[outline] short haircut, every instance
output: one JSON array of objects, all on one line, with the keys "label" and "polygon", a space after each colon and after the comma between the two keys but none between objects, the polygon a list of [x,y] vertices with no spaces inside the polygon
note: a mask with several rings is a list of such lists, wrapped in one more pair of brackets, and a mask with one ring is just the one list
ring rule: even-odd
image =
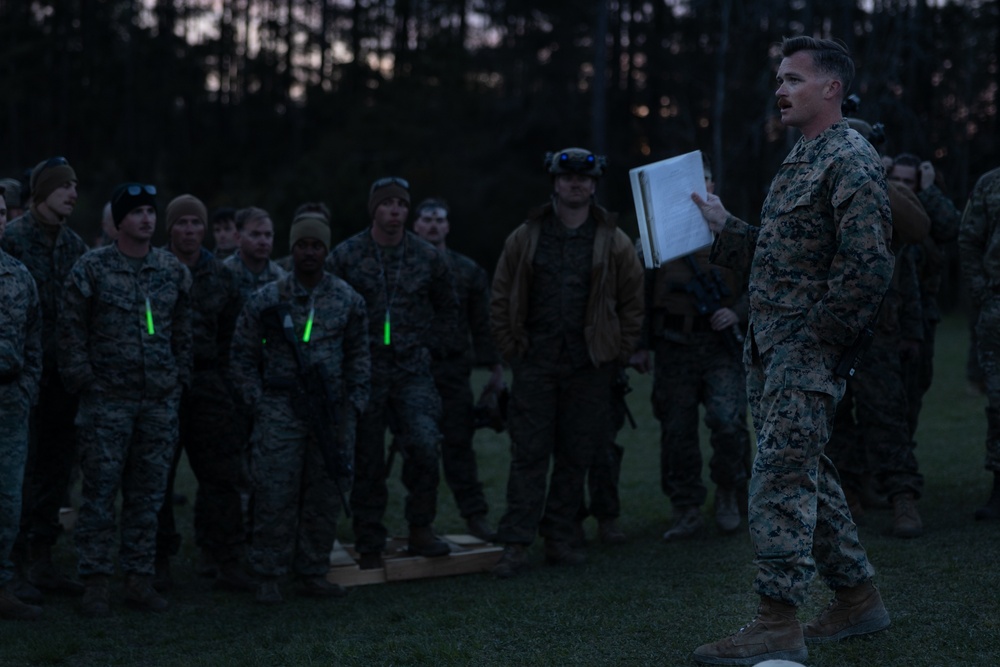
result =
[{"label": "short haircut", "polygon": [[251,206],[241,209],[236,212],[235,219],[236,227],[238,231],[242,231],[247,223],[254,220],[265,218],[270,219],[269,213],[261,208]]},{"label": "short haircut", "polygon": [[814,65],[820,71],[831,75],[840,80],[842,84],[842,95],[846,95],[847,91],[851,88],[855,74],[855,66],[847,47],[839,40],[816,39],[807,35],[783,39],[781,46],[782,56],[787,58],[800,51],[811,51]]},{"label": "short haircut", "polygon": [[417,217],[421,216],[426,210],[435,209],[444,209],[446,216],[450,211],[449,207],[444,199],[436,198],[429,198],[422,201],[416,208],[415,212]]},{"label": "short haircut", "polygon": [[219,207],[214,210],[211,216],[211,223],[215,223],[227,221],[235,221],[236,213],[236,209],[232,207]]},{"label": "short haircut", "polygon": [[293,219],[298,218],[300,214],[307,213],[317,213],[324,217],[329,222],[331,218],[331,210],[324,202],[305,202],[297,207],[292,215]]},{"label": "short haircut", "polygon": [[915,168],[919,170],[921,160],[917,155],[910,153],[903,153],[893,158],[893,166],[906,166]]}]

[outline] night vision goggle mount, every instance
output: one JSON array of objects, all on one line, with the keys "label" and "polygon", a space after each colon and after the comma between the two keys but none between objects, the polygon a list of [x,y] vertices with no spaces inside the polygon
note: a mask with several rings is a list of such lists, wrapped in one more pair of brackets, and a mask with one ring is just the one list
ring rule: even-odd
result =
[{"label": "night vision goggle mount", "polygon": [[546,152],[545,157],[545,165],[548,172],[553,175],[564,174],[580,174],[596,178],[602,177],[607,164],[606,156],[595,155],[586,149],[578,148],[568,148],[558,152]]}]

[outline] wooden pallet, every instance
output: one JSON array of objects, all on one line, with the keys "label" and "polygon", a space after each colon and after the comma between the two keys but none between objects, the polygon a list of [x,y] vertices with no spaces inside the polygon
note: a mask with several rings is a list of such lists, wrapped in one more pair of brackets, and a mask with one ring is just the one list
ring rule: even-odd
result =
[{"label": "wooden pallet", "polygon": [[356,586],[406,580],[487,572],[494,568],[504,548],[468,535],[445,535],[439,537],[450,544],[451,553],[446,556],[431,558],[409,555],[406,550],[407,542],[406,538],[390,538],[383,554],[384,568],[361,570],[357,562],[358,556],[351,545],[335,544],[330,556],[331,569],[327,575],[327,581],[345,586]]}]

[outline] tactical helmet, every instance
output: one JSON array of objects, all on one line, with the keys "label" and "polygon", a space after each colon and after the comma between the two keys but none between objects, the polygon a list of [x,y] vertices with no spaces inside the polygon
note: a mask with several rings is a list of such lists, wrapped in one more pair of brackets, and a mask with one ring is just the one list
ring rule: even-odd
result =
[{"label": "tactical helmet", "polygon": [[548,173],[553,175],[574,173],[598,178],[602,176],[607,163],[606,157],[595,155],[591,152],[582,148],[567,148],[555,153],[547,152],[545,156],[545,163]]}]

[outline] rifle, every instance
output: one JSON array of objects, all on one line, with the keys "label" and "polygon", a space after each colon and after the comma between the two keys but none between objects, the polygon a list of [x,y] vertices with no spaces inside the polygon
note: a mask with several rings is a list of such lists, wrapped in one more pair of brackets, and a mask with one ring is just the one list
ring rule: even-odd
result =
[{"label": "rifle", "polygon": [[849,379],[853,377],[864,356],[872,344],[875,334],[875,329],[883,301],[881,302],[871,318],[865,325],[851,345],[845,349],[834,371],[835,375],[844,379]]},{"label": "rifle", "polygon": [[[626,417],[633,430],[637,428],[637,424],[626,400],[626,396],[633,391],[630,383],[628,375],[623,368],[619,368],[612,382],[612,397],[614,401],[619,401]],[[620,422],[615,425],[620,428]]]},{"label": "rifle", "polygon": [[297,382],[292,389],[291,404],[296,415],[309,425],[321,452],[326,470],[333,482],[347,517],[352,516],[345,491],[353,483],[353,455],[336,436],[336,431],[341,421],[337,412],[340,403],[338,393],[334,388],[326,368],[318,363],[307,366],[295,332],[288,303],[280,303],[262,310],[261,319],[265,333],[265,340],[279,337],[284,339],[292,350],[298,367]]},{"label": "rifle", "polygon": [[[731,296],[732,292],[723,279],[719,270],[714,268],[708,273],[703,272],[694,257],[689,254],[684,258],[693,274],[693,278],[684,286],[684,290],[692,297],[696,310],[700,316],[710,316],[723,307],[721,303],[723,298]],[[745,336],[736,323],[722,333],[727,346],[732,353],[738,357],[741,353]]]}]

